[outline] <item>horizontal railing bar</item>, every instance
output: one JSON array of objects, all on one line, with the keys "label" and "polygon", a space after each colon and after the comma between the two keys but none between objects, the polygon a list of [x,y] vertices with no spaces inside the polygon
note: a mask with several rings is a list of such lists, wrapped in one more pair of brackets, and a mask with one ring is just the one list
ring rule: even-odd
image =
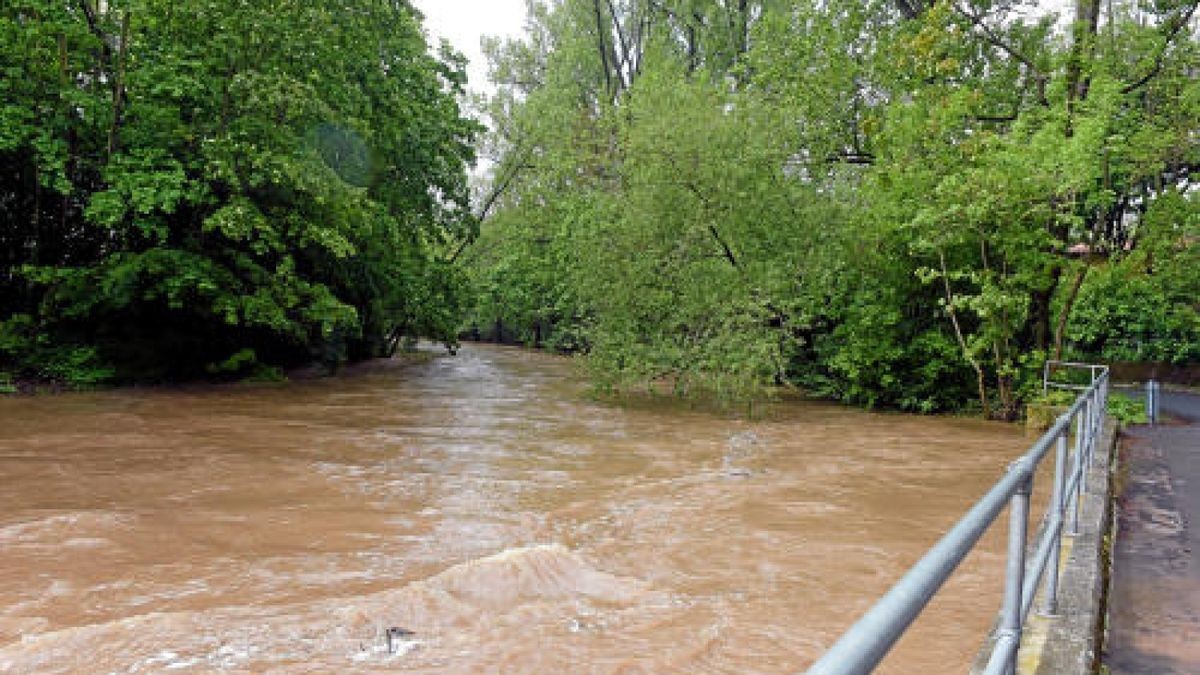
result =
[{"label": "horizontal railing bar", "polygon": [[[1042,520],[1046,525],[1032,560],[1016,569],[1024,568],[1019,606],[1022,624],[1027,616],[1055,545],[1061,542],[1064,523],[1063,507],[1071,500],[1077,500],[1085,470],[1084,463],[1090,461],[1101,414],[1096,408],[1104,408],[1109,376],[1109,367],[1065,362],[1052,362],[1061,365],[1092,368],[1095,380],[1051,426],[968,511],[941,539],[852,626],[837,641],[807,672],[812,675],[869,673],[882,660],[1016,494],[1027,486],[1040,462],[1060,438],[1070,438],[1071,425],[1081,419],[1080,429],[1087,428],[1086,436],[1077,440],[1071,475],[1063,487],[1062,502],[1056,511],[1048,511]],[[1006,673],[1020,644],[1020,625],[999,631],[985,673]]]},{"label": "horizontal railing bar", "polygon": [[1007,504],[1009,499],[1032,474],[1032,468],[1027,462],[1017,461],[1010,469],[978,503],[945,535],[807,672],[812,675],[867,673],[877,665],[963,559]]},{"label": "horizontal railing bar", "polygon": [[1077,362],[1054,360],[1049,360],[1045,362],[1047,366],[1062,366],[1069,367],[1086,368],[1094,370],[1100,369],[1107,370],[1108,366],[1101,364],[1092,364]]}]

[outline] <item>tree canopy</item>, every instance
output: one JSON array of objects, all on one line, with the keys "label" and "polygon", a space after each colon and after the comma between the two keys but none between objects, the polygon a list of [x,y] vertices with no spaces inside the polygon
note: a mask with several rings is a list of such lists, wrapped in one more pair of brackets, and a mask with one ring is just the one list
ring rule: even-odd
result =
[{"label": "tree canopy", "polygon": [[293,364],[315,359],[331,362],[385,352],[405,335],[454,340],[466,287],[445,252],[475,231],[465,169],[474,162],[474,141],[481,128],[458,107],[465,81],[462,59],[451,52],[431,53],[419,15],[406,0],[314,0],[306,2],[179,0],[9,0],[0,11],[0,368],[19,375],[80,381],[179,378]]},{"label": "tree canopy", "polygon": [[[703,392],[739,399],[783,384],[856,403],[929,411],[974,405],[989,417],[1013,417],[1047,357],[1190,362],[1200,358],[1200,190],[1200,0],[1075,0],[1057,17],[1030,0],[870,0],[845,4],[807,0],[530,0],[526,35],[487,43],[495,91],[480,104],[481,125],[463,111],[464,60],[447,48],[432,50],[408,1],[10,0],[0,16],[0,375],[92,381],[244,375],[313,360],[331,363],[383,354],[420,335],[452,344],[460,331],[581,352],[601,387]],[[490,180],[472,204],[467,171],[479,150],[491,158]]]},{"label": "tree canopy", "polygon": [[479,329],[584,351],[603,383],[616,387],[663,383],[738,395],[780,382],[860,403],[924,410],[955,408],[972,399],[987,416],[1013,417],[1043,359],[1071,355],[1108,359],[1195,360],[1200,342],[1200,276],[1194,272],[1200,234],[1195,171],[1200,162],[1200,47],[1196,1],[1075,0],[1063,17],[1035,12],[1038,3],[1006,0],[824,2],[769,0],[559,0],[530,3],[530,30],[523,39],[490,45],[497,94],[489,100],[490,146],[496,153],[491,216],[467,256],[479,297],[471,316]]}]

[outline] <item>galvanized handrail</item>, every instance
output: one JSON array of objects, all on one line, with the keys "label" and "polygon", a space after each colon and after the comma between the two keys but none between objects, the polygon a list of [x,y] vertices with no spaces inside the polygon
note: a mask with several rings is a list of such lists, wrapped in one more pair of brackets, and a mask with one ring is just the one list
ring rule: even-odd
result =
[{"label": "galvanized handrail", "polygon": [[[1052,388],[1085,391],[1089,386],[1094,385],[1099,373],[1107,370],[1107,366],[1099,364],[1093,364],[1056,360],[1047,360],[1043,367],[1043,394],[1047,393]],[[1091,376],[1089,385],[1074,385],[1067,383],[1051,381],[1051,375],[1055,370],[1072,369],[1078,370],[1087,369]]]},{"label": "galvanized handrail", "polygon": [[1152,425],[1157,424],[1158,420],[1160,404],[1161,390],[1160,383],[1153,379],[1146,381],[1145,403],[1147,422]]},{"label": "galvanized handrail", "polygon": [[[989,675],[1013,674],[1023,626],[1042,578],[1049,571],[1043,594],[1042,614],[1053,616],[1057,610],[1060,543],[1062,535],[1072,536],[1078,533],[1079,502],[1086,488],[1087,467],[1091,465],[1106,409],[1109,373],[1106,366],[1056,364],[1092,369],[1093,381],[1030,449],[1010,465],[1006,473],[929,551],[808,670],[809,675],[859,674],[872,672],[1008,504],[1009,508],[1009,529],[1005,592],[993,650],[985,672]],[[1035,469],[1053,445],[1056,451],[1053,491],[1046,513],[1041,538],[1034,547],[1032,559],[1026,561],[1029,503]],[[1074,424],[1074,452],[1068,452],[1068,440]]]}]

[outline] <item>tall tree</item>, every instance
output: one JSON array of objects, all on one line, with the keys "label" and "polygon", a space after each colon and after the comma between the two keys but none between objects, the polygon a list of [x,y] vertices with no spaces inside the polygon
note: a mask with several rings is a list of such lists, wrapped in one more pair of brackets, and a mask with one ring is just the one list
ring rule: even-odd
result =
[{"label": "tall tree", "polygon": [[10,367],[47,376],[85,376],[87,363],[97,376],[169,377],[240,368],[259,361],[279,366],[316,357],[332,360],[379,353],[402,332],[453,340],[462,289],[440,251],[474,228],[467,202],[466,175],[477,127],[458,111],[464,79],[460,57],[430,54],[416,11],[405,1],[207,3],[141,0],[59,2],[16,0],[0,8],[0,132],[1,274],[9,281],[0,292],[0,349]]},{"label": "tall tree", "polygon": [[[493,227],[486,227],[476,269],[498,299],[505,294],[491,273],[501,259],[506,269],[564,270],[523,300],[558,308],[546,320],[575,317],[571,330],[603,373],[692,381],[789,381],[848,400],[921,409],[952,407],[973,391],[985,416],[1015,416],[1040,360],[1063,353],[1081,297],[1092,299],[1087,270],[1118,264],[1161,236],[1181,255],[1192,246],[1184,215],[1195,209],[1197,2],[1076,1],[1061,22],[1018,0],[823,2],[561,2],[535,5],[533,34],[494,51],[500,92],[490,108],[505,189]],[[648,26],[634,60],[620,52],[634,26]],[[1155,211],[1163,199],[1177,207]]]}]

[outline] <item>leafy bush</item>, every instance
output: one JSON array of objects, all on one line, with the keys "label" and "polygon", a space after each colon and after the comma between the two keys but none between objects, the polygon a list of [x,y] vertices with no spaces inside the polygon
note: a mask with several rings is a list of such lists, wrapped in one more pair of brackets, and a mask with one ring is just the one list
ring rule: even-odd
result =
[{"label": "leafy bush", "polygon": [[1068,336],[1078,355],[1105,361],[1187,363],[1200,361],[1200,273],[1200,206],[1195,195],[1168,191],[1152,204],[1139,228],[1142,238],[1137,249],[1110,262],[1093,268],[1082,287],[1068,326]]},{"label": "leafy bush", "polygon": [[1068,335],[1080,355],[1111,362],[1157,361],[1180,364],[1200,360],[1200,316],[1193,304],[1197,298],[1169,285],[1167,280],[1129,270],[1125,265],[1095,271],[1080,292],[1080,297],[1070,319]]},{"label": "leafy bush", "polygon": [[1144,424],[1148,422],[1144,402],[1119,393],[1113,392],[1109,397],[1107,404],[1107,413],[1123,424]]},{"label": "leafy bush", "polygon": [[[114,368],[104,360],[94,346],[57,342],[38,330],[31,317],[27,315],[18,315],[0,323],[0,360],[19,376],[62,383],[78,387],[94,386],[112,380],[116,372]],[[9,379],[8,388],[13,388]]]}]

